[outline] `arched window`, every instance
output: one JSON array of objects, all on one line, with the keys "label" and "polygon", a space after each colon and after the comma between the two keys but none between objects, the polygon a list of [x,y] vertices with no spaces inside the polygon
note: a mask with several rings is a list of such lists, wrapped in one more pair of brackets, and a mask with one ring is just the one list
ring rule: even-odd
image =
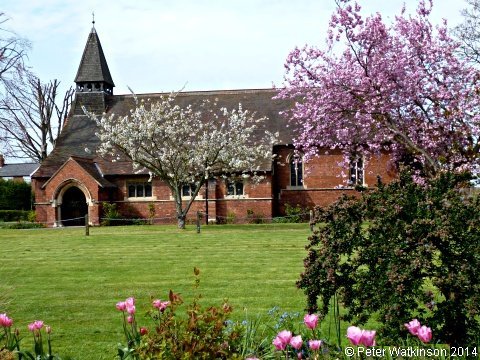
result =
[{"label": "arched window", "polygon": [[350,177],[349,181],[350,185],[354,186],[357,185],[364,185],[364,165],[363,160],[362,158],[358,158],[350,161]]},{"label": "arched window", "polygon": [[290,157],[289,166],[290,164],[290,186],[295,187],[299,187],[303,186],[303,165],[302,156],[298,154],[292,154]]}]

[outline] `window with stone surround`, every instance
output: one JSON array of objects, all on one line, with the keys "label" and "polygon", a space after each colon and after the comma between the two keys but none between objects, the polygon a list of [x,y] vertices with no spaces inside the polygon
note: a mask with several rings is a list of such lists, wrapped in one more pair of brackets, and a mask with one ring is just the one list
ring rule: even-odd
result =
[{"label": "window with stone surround", "polygon": [[302,156],[299,154],[294,154],[292,153],[289,160],[290,172],[290,187],[303,187],[303,172],[304,174],[303,161]]},{"label": "window with stone surround", "polygon": [[243,196],[244,194],[244,182],[241,180],[227,180],[226,183],[227,192],[227,196]]},{"label": "window with stone surround", "polygon": [[128,197],[131,198],[151,198],[152,196],[152,187],[151,183],[147,182],[128,182],[127,185]]}]

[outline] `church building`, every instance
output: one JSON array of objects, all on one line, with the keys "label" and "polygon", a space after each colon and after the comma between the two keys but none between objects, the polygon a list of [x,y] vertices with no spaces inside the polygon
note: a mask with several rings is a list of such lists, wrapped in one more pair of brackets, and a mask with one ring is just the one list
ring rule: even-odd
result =
[{"label": "church building", "polygon": [[[135,171],[131,162],[126,159],[114,162],[104,159],[95,152],[101,142],[96,135],[96,123],[84,114],[82,107],[99,115],[113,113],[117,116],[125,116],[134,106],[133,94],[116,95],[113,90],[115,86],[97,32],[93,26],[88,38],[75,80],[76,93],[70,114],[53,150],[32,176],[37,220],[50,226],[83,225],[87,213],[90,225],[99,225],[104,217],[104,203],[116,204],[123,218],[148,218],[153,216],[157,223],[176,223],[175,205],[170,190],[165,183],[155,177],[150,182],[148,173]],[[344,169],[338,167],[344,156],[337,151],[319,151],[319,156],[306,163],[294,153],[293,140],[294,132],[287,119],[279,113],[292,104],[283,100],[274,99],[277,89],[250,89],[246,90],[231,90],[180,92],[176,99],[183,105],[198,103],[204,99],[215,100],[220,107],[237,108],[240,102],[243,108],[256,113],[258,117],[266,116],[271,133],[279,132],[278,143],[273,146],[272,153],[276,155],[275,159],[262,165],[261,171],[264,178],[260,183],[253,184],[247,180],[232,182],[219,178],[210,180],[200,192],[190,210],[187,220],[195,218],[196,210],[208,214],[208,221],[222,223],[229,220],[246,221],[251,216],[267,219],[285,214],[285,207],[299,205],[307,212],[316,205],[328,205],[344,193],[355,193],[354,186],[359,185],[367,187],[375,185],[378,175],[386,182],[396,176],[387,169],[388,155],[371,159],[365,167],[360,159]],[[154,101],[165,93],[139,94],[139,99],[148,98]],[[188,185],[183,188],[183,195],[188,198],[190,189]],[[342,172],[347,175],[347,179],[341,176]]]}]

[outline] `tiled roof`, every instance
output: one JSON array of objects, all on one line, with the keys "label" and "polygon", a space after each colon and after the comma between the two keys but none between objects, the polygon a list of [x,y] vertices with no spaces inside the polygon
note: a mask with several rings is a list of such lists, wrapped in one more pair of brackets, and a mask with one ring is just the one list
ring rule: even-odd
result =
[{"label": "tiled roof", "polygon": [[29,176],[39,167],[39,163],[18,163],[16,164],[6,164],[2,167],[0,169],[0,177],[20,177]]},{"label": "tiled roof", "polygon": [[[92,159],[100,168],[104,175],[120,175],[135,174],[131,162],[125,158],[115,163],[100,157],[96,154],[96,150],[100,143],[95,134],[97,128],[95,122],[83,115],[81,110],[73,109],[71,116],[57,141],[55,148],[33,177],[49,177],[71,156],[75,156]],[[265,123],[265,128],[274,133],[279,132],[279,144],[291,144],[295,133],[292,128],[288,126],[287,121],[284,116],[280,115],[280,111],[287,109],[292,103],[282,100],[274,100],[273,98],[278,92],[273,89],[256,89],[250,90],[203,91],[197,92],[185,92],[179,93],[176,99],[181,106],[200,104],[204,98],[217,103],[219,107],[225,107],[230,110],[236,108],[240,102],[244,110],[255,112],[257,117],[265,116],[269,119]],[[134,105],[134,95],[115,95],[107,97],[107,114],[114,114],[118,116],[126,116]],[[136,95],[140,99],[149,99],[153,101],[168,94],[162,93],[144,94]],[[267,160],[264,164],[259,164],[261,169],[267,171],[271,170],[271,161]],[[265,129],[260,128],[257,133],[260,139]]]},{"label": "tiled roof", "polygon": [[101,44],[94,27],[92,30],[88,38],[80,64],[78,70],[75,80],[76,83],[93,82],[104,82],[114,86],[114,85]]}]

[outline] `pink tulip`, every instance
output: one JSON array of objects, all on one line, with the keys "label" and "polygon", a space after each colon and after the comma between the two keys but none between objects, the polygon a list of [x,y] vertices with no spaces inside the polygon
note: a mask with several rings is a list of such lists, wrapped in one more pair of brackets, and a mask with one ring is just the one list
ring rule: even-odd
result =
[{"label": "pink tulip", "polygon": [[272,342],[272,343],[278,351],[279,350],[284,350],[286,346],[286,345],[282,339],[277,336],[277,338],[276,336]]},{"label": "pink tulip", "polygon": [[134,317],[132,316],[128,316],[127,318],[127,322],[130,324],[133,323]]},{"label": "pink tulip", "polygon": [[375,339],[376,331],[372,330],[373,331],[367,330],[363,330],[362,332],[362,336],[360,342],[362,344],[367,347],[373,346],[377,345],[375,343]]},{"label": "pink tulip", "polygon": [[43,321],[35,320],[35,321],[31,323],[28,325],[28,329],[33,332],[36,330],[40,330],[43,326],[44,325]]},{"label": "pink tulip", "polygon": [[281,339],[285,346],[289,344],[292,337],[292,333],[290,331],[284,330],[280,332],[277,335],[278,338]]},{"label": "pink tulip", "polygon": [[314,314],[306,314],[304,317],[304,322],[307,328],[311,329],[311,330],[315,329],[318,323],[318,316]]},{"label": "pink tulip", "polygon": [[120,311],[125,311],[126,309],[126,303],[124,302],[119,302],[116,304],[116,308]]},{"label": "pink tulip", "polygon": [[0,314],[0,326],[3,327],[8,328],[6,327],[11,327],[13,323],[13,320],[6,315],[6,313],[2,314]]},{"label": "pink tulip", "polygon": [[424,325],[425,326],[421,326],[418,330],[417,335],[420,340],[425,343],[429,342],[432,338],[432,332],[431,328],[427,327]]},{"label": "pink tulip", "polygon": [[322,343],[322,341],[320,340],[310,340],[309,342],[309,346],[311,350],[317,350],[321,347]]},{"label": "pink tulip", "polygon": [[170,305],[170,301],[153,300],[153,306],[158,309],[162,312]]},{"label": "pink tulip", "polygon": [[299,335],[291,338],[290,342],[289,342],[292,347],[297,350],[299,350],[302,346],[303,343],[301,335]]},{"label": "pink tulip", "polygon": [[360,342],[362,338],[363,330],[362,331],[359,327],[351,326],[347,328],[347,337],[353,345],[358,345]]},{"label": "pink tulip", "polygon": [[133,315],[134,315],[136,311],[136,307],[134,305],[128,306],[127,304],[126,310],[128,314]]},{"label": "pink tulip", "polygon": [[125,302],[126,306],[129,307],[134,306],[135,304],[135,299],[132,297],[130,297],[126,299]]},{"label": "pink tulip", "polygon": [[419,329],[421,326],[420,322],[416,319],[414,319],[408,323],[404,324],[405,326],[409,331],[412,335],[417,335],[417,333]]},{"label": "pink tulip", "polygon": [[144,327],[140,327],[139,332],[141,336],[143,336],[147,334],[148,333],[148,329]]}]

